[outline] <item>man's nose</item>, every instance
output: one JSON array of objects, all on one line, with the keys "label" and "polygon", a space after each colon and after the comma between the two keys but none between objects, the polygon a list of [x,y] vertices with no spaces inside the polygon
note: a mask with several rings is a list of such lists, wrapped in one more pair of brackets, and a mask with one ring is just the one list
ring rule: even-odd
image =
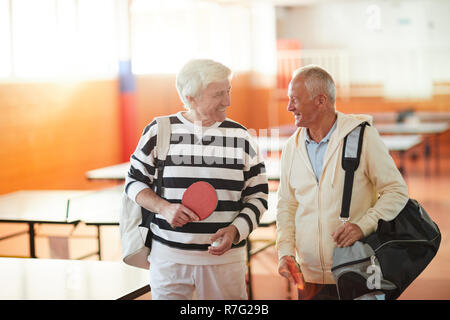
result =
[{"label": "man's nose", "polygon": [[231,99],[230,94],[226,94],[223,100],[222,99],[222,104],[225,106],[229,106],[231,102]]},{"label": "man's nose", "polygon": [[292,101],[289,101],[287,106],[287,110],[292,112],[293,111],[296,109],[294,108],[292,103],[290,102]]}]

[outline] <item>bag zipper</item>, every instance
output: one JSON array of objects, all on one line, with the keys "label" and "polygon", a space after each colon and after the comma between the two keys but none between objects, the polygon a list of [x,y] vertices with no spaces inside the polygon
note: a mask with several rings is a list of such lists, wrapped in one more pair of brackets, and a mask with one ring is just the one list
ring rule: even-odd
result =
[{"label": "bag zipper", "polygon": [[365,258],[354,261],[349,262],[338,265],[340,266],[336,266],[332,268],[331,267],[331,271],[334,271],[338,269],[349,265],[361,263],[367,261],[371,259],[371,256],[367,257],[365,257]]},{"label": "bag zipper", "polygon": [[397,242],[431,242],[437,239],[440,235],[437,235],[436,237],[430,240],[394,240],[388,241],[384,243],[374,250],[375,253],[380,249],[386,245],[389,244]]}]

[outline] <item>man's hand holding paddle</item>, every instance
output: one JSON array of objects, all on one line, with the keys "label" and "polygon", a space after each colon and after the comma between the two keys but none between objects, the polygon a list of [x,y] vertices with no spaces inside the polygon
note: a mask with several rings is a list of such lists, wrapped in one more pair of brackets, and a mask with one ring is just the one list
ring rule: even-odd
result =
[{"label": "man's hand holding paddle", "polygon": [[152,189],[148,188],[143,190],[137,195],[136,200],[137,203],[148,210],[161,214],[173,228],[182,226],[189,222],[194,221],[199,221],[198,216],[191,210],[183,204],[171,203],[164,199],[159,197]]},{"label": "man's hand holding paddle", "polygon": [[160,214],[164,216],[165,218],[172,227],[181,227],[187,223],[193,221],[199,221],[198,216],[192,211],[188,208],[182,204],[177,204],[169,203],[161,209]]}]

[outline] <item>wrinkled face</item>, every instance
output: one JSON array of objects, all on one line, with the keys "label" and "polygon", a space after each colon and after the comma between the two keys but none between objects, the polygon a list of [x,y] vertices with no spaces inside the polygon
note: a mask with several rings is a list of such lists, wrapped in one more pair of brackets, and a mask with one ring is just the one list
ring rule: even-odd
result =
[{"label": "wrinkled face", "polygon": [[230,104],[230,96],[231,86],[229,80],[225,80],[223,81],[210,83],[204,90],[199,97],[193,98],[193,102],[190,107],[195,111],[196,115],[203,121],[221,122],[225,120],[226,116],[226,109]]},{"label": "wrinkled face", "polygon": [[295,125],[298,127],[309,127],[314,124],[318,123],[319,119],[319,109],[316,105],[314,99],[312,99],[305,86],[304,81],[301,77],[292,80],[289,85],[288,90],[289,103],[287,107],[288,111],[292,112],[295,118]]}]

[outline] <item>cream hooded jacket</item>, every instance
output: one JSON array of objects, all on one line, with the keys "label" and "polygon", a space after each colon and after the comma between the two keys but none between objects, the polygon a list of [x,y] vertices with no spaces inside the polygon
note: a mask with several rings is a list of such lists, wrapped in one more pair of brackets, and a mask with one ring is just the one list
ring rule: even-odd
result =
[{"label": "cream hooded jacket", "polygon": [[[330,139],[324,158],[322,174],[318,183],[312,168],[305,145],[305,136],[306,128],[300,128],[289,139],[283,150],[281,160],[281,174],[278,192],[277,217],[277,246],[279,259],[286,255],[297,256],[305,281],[313,283],[331,284],[335,283],[331,271],[333,250],[336,246],[331,235],[342,223],[339,219],[341,207],[345,173],[341,164],[344,137],[364,120],[371,124],[372,117],[364,115],[347,115],[337,111],[337,126]],[[406,204],[408,199],[407,187],[393,160],[375,128],[367,126],[364,132],[364,137],[359,167],[355,172],[349,222],[358,224],[365,236],[375,231],[379,219],[392,220]]]}]

